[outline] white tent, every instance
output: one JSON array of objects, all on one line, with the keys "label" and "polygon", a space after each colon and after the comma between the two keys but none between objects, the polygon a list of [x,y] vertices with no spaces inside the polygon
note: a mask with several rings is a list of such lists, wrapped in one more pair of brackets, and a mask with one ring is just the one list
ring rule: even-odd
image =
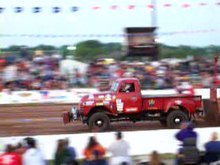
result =
[{"label": "white tent", "polygon": [[68,55],[67,59],[61,60],[60,63],[60,71],[62,75],[73,75],[76,68],[81,74],[85,74],[87,70],[88,64],[78,61],[74,60],[70,57]]}]

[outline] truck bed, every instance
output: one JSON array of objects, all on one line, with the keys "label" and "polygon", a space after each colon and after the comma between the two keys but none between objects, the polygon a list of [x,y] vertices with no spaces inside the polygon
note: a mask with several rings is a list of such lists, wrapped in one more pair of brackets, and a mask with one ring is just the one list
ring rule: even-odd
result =
[{"label": "truck bed", "polygon": [[202,97],[200,96],[195,95],[193,96],[185,94],[169,94],[155,95],[143,95],[142,93],[142,97],[143,99],[147,98],[145,99],[150,98],[179,98],[177,97],[181,98],[179,97],[183,98],[186,97],[184,98],[195,97]]},{"label": "truck bed", "polygon": [[142,95],[143,105],[143,109],[146,110],[162,110],[166,109],[167,105],[169,106],[173,104],[175,105],[179,105],[184,106],[182,105],[186,104],[184,105],[191,104],[189,105],[194,104],[194,107],[199,108],[197,107],[201,107],[201,96],[192,95],[180,94],[171,94],[167,95]]}]

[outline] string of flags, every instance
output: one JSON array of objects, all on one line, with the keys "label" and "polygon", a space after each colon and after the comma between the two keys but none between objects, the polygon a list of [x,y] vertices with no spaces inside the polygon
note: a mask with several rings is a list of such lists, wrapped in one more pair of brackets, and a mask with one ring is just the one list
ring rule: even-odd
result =
[{"label": "string of flags", "polygon": [[190,34],[190,35],[194,34],[207,33],[216,32],[220,32],[220,29],[203,29],[199,30],[193,30],[185,31],[187,30],[182,31],[164,32],[160,32],[156,34],[148,33],[129,34],[67,34],[63,35],[53,34],[0,34],[0,37],[21,37],[38,38],[89,38],[96,37],[94,38],[112,37],[119,37],[136,36],[149,36],[149,37],[153,35],[162,36],[166,36],[186,34]]},{"label": "string of flags", "polygon": [[[145,5],[129,5],[125,6],[115,5],[111,5],[106,8],[106,5],[105,7],[100,5],[92,6],[88,7],[88,9],[95,10],[107,9],[112,10],[126,9],[130,10],[134,10],[139,8],[143,8],[153,10],[157,8],[159,8],[153,4],[147,4]],[[13,7],[6,7],[0,6],[0,14],[1,14],[9,10],[10,11],[14,11],[14,13],[21,13],[27,10],[26,8],[21,6]],[[195,6],[199,6],[204,7],[210,5],[210,3],[204,2],[194,4],[186,3],[179,4],[180,7],[183,8],[189,8]],[[39,6],[34,6],[30,8],[32,9],[27,9],[32,11],[32,13],[40,13],[44,11],[47,8]],[[71,12],[75,12],[86,9],[85,7],[77,6],[72,6],[67,9]],[[60,13],[63,11],[64,11],[62,7],[58,6],[52,6],[54,7],[50,7],[51,12],[54,13]],[[170,8],[178,5],[175,4],[176,5],[169,3],[165,3],[161,6],[165,8]],[[213,4],[219,6],[220,6],[220,2],[217,2]]]}]

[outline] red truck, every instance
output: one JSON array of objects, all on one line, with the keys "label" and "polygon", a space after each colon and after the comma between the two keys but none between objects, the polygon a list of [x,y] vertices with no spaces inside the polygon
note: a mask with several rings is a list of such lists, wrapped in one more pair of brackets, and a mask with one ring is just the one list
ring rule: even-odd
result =
[{"label": "red truck", "polygon": [[141,94],[141,90],[139,80],[135,78],[122,78],[115,80],[112,84],[110,91],[106,92],[101,92],[96,94],[92,94],[82,97],[78,107],[73,107],[72,110],[63,114],[63,120],[65,124],[75,120],[81,120],[83,123],[88,125],[90,129],[99,131],[103,131],[109,128],[111,122],[120,121],[130,121],[134,122],[148,120],[158,120],[163,125],[165,125],[171,128],[177,128],[181,122],[185,121],[189,121],[193,117],[196,112],[201,112],[202,104],[202,100],[201,96],[184,95],[180,94],[172,95],[165,95],[159,96],[147,95],[145,96]]}]

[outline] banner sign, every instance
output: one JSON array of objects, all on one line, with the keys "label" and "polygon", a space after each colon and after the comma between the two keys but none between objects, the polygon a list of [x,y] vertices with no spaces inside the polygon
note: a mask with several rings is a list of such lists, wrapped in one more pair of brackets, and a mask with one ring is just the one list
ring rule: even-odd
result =
[{"label": "banner sign", "polygon": [[98,92],[98,91],[94,89],[90,89],[86,88],[87,89],[80,89],[60,90],[52,90],[32,91],[22,91],[6,92],[8,91],[2,92],[0,94],[0,104],[12,104],[39,103],[78,103],[82,97],[88,94]]}]

